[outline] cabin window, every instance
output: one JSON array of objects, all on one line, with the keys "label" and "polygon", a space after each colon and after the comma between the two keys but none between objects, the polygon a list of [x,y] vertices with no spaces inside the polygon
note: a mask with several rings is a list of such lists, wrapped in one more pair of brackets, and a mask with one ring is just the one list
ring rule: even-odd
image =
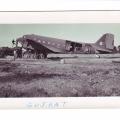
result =
[{"label": "cabin window", "polygon": [[100,41],[100,46],[103,46],[104,44],[103,40],[101,43]]},{"label": "cabin window", "polygon": [[57,44],[58,48],[60,45],[61,44]]},{"label": "cabin window", "polygon": [[45,41],[42,42],[45,43]]},{"label": "cabin window", "polygon": [[50,44],[50,42],[47,43]]}]

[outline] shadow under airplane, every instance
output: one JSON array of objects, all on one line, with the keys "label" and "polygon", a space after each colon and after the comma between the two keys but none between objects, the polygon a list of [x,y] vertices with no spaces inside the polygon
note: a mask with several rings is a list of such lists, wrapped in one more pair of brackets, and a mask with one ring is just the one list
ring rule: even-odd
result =
[{"label": "shadow under airplane", "polygon": [[24,35],[24,36],[17,39],[16,40],[16,47],[19,47],[19,43],[21,46],[23,55],[22,56],[32,57],[39,58],[47,58],[47,55],[50,53],[66,54],[70,53],[79,54],[85,53],[83,54],[93,54],[100,53],[104,54],[109,53],[113,53],[115,52],[114,39],[114,35],[109,33],[107,33],[103,35],[97,42],[93,43],[89,43],[75,42],[75,41],[59,39],[50,37],[41,36],[32,34],[28,35]]}]

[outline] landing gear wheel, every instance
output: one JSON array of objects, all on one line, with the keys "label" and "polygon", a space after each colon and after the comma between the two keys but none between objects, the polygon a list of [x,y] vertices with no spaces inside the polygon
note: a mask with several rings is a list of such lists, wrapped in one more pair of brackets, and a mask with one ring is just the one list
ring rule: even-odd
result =
[{"label": "landing gear wheel", "polygon": [[45,53],[43,53],[43,59],[46,59],[47,58],[47,54]]}]

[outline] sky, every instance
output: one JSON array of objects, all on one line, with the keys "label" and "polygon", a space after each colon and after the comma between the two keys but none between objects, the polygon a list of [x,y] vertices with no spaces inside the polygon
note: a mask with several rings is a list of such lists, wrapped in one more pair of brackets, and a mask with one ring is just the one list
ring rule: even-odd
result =
[{"label": "sky", "polygon": [[91,23],[83,23],[81,24],[0,24],[0,47],[6,46],[11,47],[12,47],[12,42],[10,42],[14,39],[15,40],[20,37],[27,34],[34,34],[38,35],[51,37],[64,39],[66,40],[70,40],[78,42],[93,43],[97,41],[102,35],[106,33],[110,33],[114,34],[115,40],[114,38],[115,44],[116,46],[120,45],[120,24],[118,23]]}]

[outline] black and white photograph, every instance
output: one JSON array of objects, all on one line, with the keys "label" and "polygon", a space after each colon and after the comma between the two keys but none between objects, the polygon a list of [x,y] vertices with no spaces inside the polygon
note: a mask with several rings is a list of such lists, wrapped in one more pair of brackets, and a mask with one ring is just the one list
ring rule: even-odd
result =
[{"label": "black and white photograph", "polygon": [[120,96],[120,33],[120,23],[87,23],[55,24],[0,24],[0,98],[7,97],[93,97],[116,96]]},{"label": "black and white photograph", "polygon": [[[25,106],[30,107],[32,102],[31,97],[32,99],[41,101],[40,107],[47,99],[48,101],[46,106],[51,103],[50,99],[54,102],[60,102],[61,108],[65,107],[69,109],[68,104],[73,108],[73,102],[75,107],[85,106],[88,99],[92,102],[98,105],[95,100],[100,98],[104,101],[115,99],[119,100],[120,92],[120,84],[119,79],[120,67],[120,41],[119,43],[120,35],[120,11],[65,11],[67,12],[59,11],[43,12],[0,12],[1,19],[0,20],[0,98],[14,98],[8,100],[18,100],[18,98],[26,98],[31,101],[24,101],[25,99],[20,99],[25,102]],[[116,105],[118,106],[118,101],[115,101]],[[4,99],[0,99],[1,101]],[[3,104],[0,105],[4,106]]]}]

